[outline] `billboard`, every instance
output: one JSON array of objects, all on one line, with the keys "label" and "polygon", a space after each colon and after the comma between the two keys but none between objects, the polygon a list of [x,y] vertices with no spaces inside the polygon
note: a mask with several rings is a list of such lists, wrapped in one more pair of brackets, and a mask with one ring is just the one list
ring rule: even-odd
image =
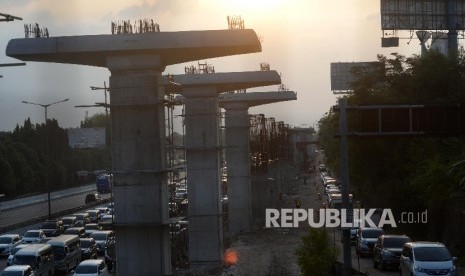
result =
[{"label": "billboard", "polygon": [[68,143],[71,148],[98,148],[105,147],[105,128],[69,128],[68,131]]},{"label": "billboard", "polygon": [[[449,13],[453,16],[451,22],[456,22],[455,26],[457,30],[464,30],[465,24],[465,0],[448,1],[442,0],[381,0],[381,30],[449,30]],[[449,3],[451,3],[452,7],[449,7]]]},{"label": "billboard", "polygon": [[338,62],[336,63],[331,63],[330,71],[331,81],[331,91],[335,94],[349,93],[353,91],[353,83],[358,81],[359,75],[355,73],[355,71],[372,72],[384,64],[377,62]]}]

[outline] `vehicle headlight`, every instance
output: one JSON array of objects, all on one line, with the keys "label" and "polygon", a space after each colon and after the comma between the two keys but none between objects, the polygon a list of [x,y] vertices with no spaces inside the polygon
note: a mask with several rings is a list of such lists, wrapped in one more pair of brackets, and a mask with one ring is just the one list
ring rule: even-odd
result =
[{"label": "vehicle headlight", "polygon": [[414,265],[414,270],[418,272],[425,272],[425,270],[421,267],[417,265]]},{"label": "vehicle headlight", "polygon": [[450,268],[450,272],[455,273],[457,271],[455,266],[453,266]]}]

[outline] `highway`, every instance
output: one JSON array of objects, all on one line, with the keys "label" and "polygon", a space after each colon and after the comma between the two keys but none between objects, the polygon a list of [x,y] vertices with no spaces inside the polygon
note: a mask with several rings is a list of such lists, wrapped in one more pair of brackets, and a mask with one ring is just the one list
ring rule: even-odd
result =
[{"label": "highway", "polygon": [[[47,219],[48,213],[48,206],[47,201],[42,201],[38,203],[5,210],[0,213],[0,230],[29,220],[43,220]],[[53,198],[51,202],[51,209],[52,215],[58,215],[67,210],[77,208],[79,207],[86,208],[84,204],[85,200],[85,196],[89,193],[89,186],[95,187],[95,185],[89,185],[81,187],[81,190],[72,189],[61,191],[62,196],[58,198]],[[101,194],[102,199],[106,199],[110,198],[111,194]],[[27,202],[27,198],[22,200]]]},{"label": "highway", "polygon": [[[28,205],[25,205],[24,202],[36,202],[37,200],[33,198],[25,198],[20,200],[23,202],[17,205],[20,207],[11,207],[0,214],[0,225],[1,229],[7,229],[14,225],[18,225],[30,221],[29,225],[20,226],[17,228],[0,232],[0,234],[11,233],[17,233],[23,235],[27,230],[34,229],[38,229],[42,223],[48,217],[48,205],[47,201],[40,200],[40,202]],[[51,204],[51,210],[53,217],[60,217],[67,213],[73,212],[75,211],[66,212],[66,210],[76,210],[77,207],[83,210],[91,208],[91,206],[85,206],[85,196],[90,192],[96,192],[92,189],[96,185],[89,185],[87,186],[83,186],[78,189],[74,188],[58,192],[59,196],[54,195]],[[6,258],[0,258],[0,272],[6,267]],[[102,199],[107,199],[112,196],[109,194],[101,195]],[[72,273],[60,274],[58,275],[72,275]],[[11,202],[6,206],[13,206]],[[98,257],[103,259],[103,255]]]}]

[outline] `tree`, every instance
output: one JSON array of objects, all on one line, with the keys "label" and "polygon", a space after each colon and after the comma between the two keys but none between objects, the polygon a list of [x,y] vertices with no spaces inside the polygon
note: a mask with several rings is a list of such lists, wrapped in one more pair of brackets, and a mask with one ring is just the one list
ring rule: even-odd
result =
[{"label": "tree", "polygon": [[333,275],[336,262],[336,251],[329,239],[326,230],[323,228],[311,228],[308,234],[302,238],[302,243],[296,250],[297,262],[304,276],[324,276]]},{"label": "tree", "polygon": [[[414,212],[428,210],[428,224],[400,224],[396,231],[410,235],[413,239],[425,239],[444,242],[452,246],[453,254],[464,254],[465,240],[462,236],[465,231],[465,217],[463,213],[465,206],[465,172],[465,160],[465,142],[464,138],[446,137],[392,137],[388,138],[349,138],[349,165],[350,187],[356,199],[361,201],[366,208],[376,207],[393,209],[394,215],[400,218],[400,212]],[[378,60],[383,66],[372,72],[358,72],[361,78],[353,85],[354,93],[346,96],[349,105],[418,104],[465,103],[465,72],[464,51],[460,53],[458,60],[452,59],[433,51],[423,57],[415,56],[407,58],[396,53],[390,57],[378,56]],[[319,133],[320,143],[324,149],[330,167],[337,169],[339,162],[339,140],[332,138],[338,131],[339,113],[330,111],[320,121]],[[349,127],[357,126],[360,122],[356,116],[348,116]]]}]

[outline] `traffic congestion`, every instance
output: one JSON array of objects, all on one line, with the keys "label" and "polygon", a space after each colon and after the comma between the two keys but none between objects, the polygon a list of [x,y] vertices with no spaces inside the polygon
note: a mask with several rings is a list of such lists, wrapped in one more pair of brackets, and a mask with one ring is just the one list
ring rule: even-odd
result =
[{"label": "traffic congestion", "polygon": [[[0,235],[0,256],[4,257],[0,261],[1,275],[112,275],[116,264],[115,253],[115,234],[111,227],[114,219],[113,204],[109,203],[102,204],[100,197],[94,193],[89,193],[83,205],[88,208],[78,212],[70,213],[58,218],[16,229],[4,234]],[[95,198],[91,201],[88,200],[90,194]]]},{"label": "traffic congestion", "polygon": [[[406,275],[460,275],[455,264],[457,258],[452,256],[448,248],[442,243],[435,241],[416,241],[409,237],[408,233],[402,234],[395,232],[391,233],[390,228],[376,227],[369,225],[364,225],[360,220],[354,219],[352,228],[350,230],[350,242],[352,246],[352,266],[367,275],[383,275],[387,274]],[[315,179],[318,178],[318,182],[313,182],[318,191],[316,200],[318,201],[322,208],[330,208],[341,209],[341,184],[323,162],[319,161],[316,173]],[[333,238],[342,257],[342,232],[340,228],[333,231]],[[360,202],[351,194],[349,194],[350,207],[355,209],[360,208]],[[377,227],[380,220],[380,209],[371,216]],[[323,189],[318,189],[319,185]]]}]

